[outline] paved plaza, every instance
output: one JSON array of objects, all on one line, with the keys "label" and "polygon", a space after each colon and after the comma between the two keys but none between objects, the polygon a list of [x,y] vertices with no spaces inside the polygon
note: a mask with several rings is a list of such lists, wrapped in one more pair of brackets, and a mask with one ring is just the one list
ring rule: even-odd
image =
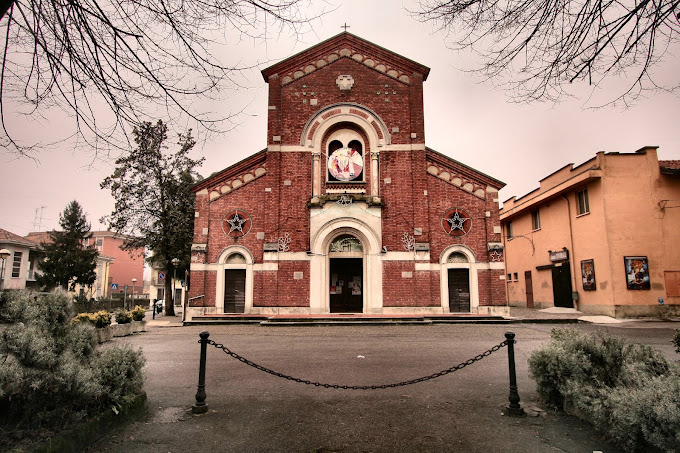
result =
[{"label": "paved plaza", "polygon": [[[429,451],[492,452],[613,452],[618,451],[586,424],[572,417],[550,411],[541,412],[526,361],[533,350],[548,342],[551,324],[483,325],[268,327],[253,325],[209,326],[210,338],[262,366],[300,378],[332,384],[377,385],[398,382],[435,373],[473,357],[503,341],[506,330],[515,331],[518,386],[522,405],[536,416],[513,418],[502,414],[508,402],[508,362],[506,347],[459,371],[429,381],[403,387],[379,390],[341,390],[320,388],[284,380],[238,362],[213,346],[208,347],[206,388],[209,411],[203,415],[192,415],[190,409],[195,397],[198,375],[200,326],[180,327],[170,318],[161,317],[148,325],[148,332],[114,340],[114,344],[128,343],[143,349],[146,359],[148,414],[118,430],[94,446],[90,452],[260,452],[422,452]],[[608,325],[577,324],[568,326],[588,330],[605,329],[660,348],[672,361],[679,358],[669,340],[677,323],[637,322]]]}]

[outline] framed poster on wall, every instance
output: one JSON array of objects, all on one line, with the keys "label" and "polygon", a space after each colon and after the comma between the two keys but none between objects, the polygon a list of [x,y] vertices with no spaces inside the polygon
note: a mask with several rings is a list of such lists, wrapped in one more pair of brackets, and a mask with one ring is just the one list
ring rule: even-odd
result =
[{"label": "framed poster on wall", "polygon": [[594,266],[594,262],[593,258],[588,260],[582,260],[581,263],[582,283],[584,291],[592,291],[596,290],[596,284]]},{"label": "framed poster on wall", "polygon": [[632,290],[650,290],[650,282],[648,264],[648,260],[646,256],[624,256],[624,262],[626,277],[627,289]]}]

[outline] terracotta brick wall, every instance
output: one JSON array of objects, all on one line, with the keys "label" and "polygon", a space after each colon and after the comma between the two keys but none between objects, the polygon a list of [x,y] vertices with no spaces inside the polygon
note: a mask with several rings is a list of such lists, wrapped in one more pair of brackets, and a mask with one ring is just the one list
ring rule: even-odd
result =
[{"label": "terracotta brick wall", "polygon": [[[273,136],[280,135],[282,145],[299,145],[303,128],[308,120],[318,111],[326,106],[338,103],[356,103],[368,108],[381,117],[391,131],[396,126],[400,131],[392,133],[392,143],[411,143],[411,132],[418,133],[417,143],[424,143],[422,116],[422,83],[416,83],[411,86],[387,76],[374,69],[369,68],[348,58],[342,58],[322,68],[283,87],[277,82],[273,89],[270,81],[270,106],[280,98],[281,109],[269,110],[269,123],[268,144],[280,144],[273,141]],[[337,76],[351,74],[355,81],[352,90],[342,92],[336,85]],[[420,107],[420,113],[413,115],[409,114],[411,107]],[[318,105],[311,106],[310,99],[318,99]],[[413,120],[417,121],[414,131]]]}]

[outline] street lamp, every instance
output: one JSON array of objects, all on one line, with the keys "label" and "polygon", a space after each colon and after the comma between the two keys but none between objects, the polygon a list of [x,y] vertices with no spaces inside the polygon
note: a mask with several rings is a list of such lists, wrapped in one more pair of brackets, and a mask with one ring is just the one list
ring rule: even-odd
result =
[{"label": "street lamp", "polygon": [[[134,303],[135,293],[135,285],[137,281],[137,279],[136,278],[132,278],[131,281],[133,285],[132,294],[132,300]],[[132,308],[131,306],[130,304],[130,308]]]},{"label": "street lamp", "polygon": [[0,290],[3,289],[4,285],[4,275],[6,264],[5,266],[6,260],[11,254],[10,250],[6,249],[0,249],[0,259],[2,259],[2,266],[0,269]]},{"label": "street lamp", "polygon": [[175,295],[176,275],[176,268],[180,261],[178,258],[172,258],[171,262],[173,266],[173,272],[172,293],[172,299],[173,309],[174,311],[175,301]]}]

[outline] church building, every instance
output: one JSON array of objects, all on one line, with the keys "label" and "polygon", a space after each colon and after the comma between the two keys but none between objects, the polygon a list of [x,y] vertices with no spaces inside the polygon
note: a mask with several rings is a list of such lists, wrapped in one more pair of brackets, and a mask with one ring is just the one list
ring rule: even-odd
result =
[{"label": "church building", "polygon": [[399,315],[432,315],[453,313],[508,314],[498,194],[504,183],[426,146],[424,134],[423,85],[431,69],[345,31],[262,71],[264,81],[269,84],[267,147],[195,185],[196,202],[190,285],[185,315],[187,321],[203,315],[233,313],[282,315],[352,313]]}]

